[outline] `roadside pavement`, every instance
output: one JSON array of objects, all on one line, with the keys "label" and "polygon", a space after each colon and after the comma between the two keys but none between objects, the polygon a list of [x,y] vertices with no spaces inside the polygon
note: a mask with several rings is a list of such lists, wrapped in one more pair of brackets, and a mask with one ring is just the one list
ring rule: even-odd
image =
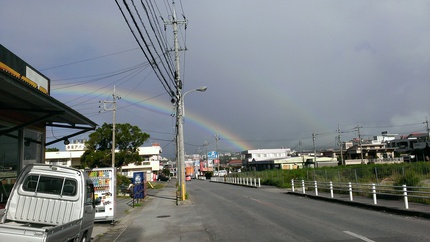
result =
[{"label": "roadside pavement", "polygon": [[127,212],[117,217],[115,225],[108,223],[95,223],[94,229],[92,235],[92,241],[102,242],[125,241],[142,241],[142,237],[146,241],[211,241],[208,234],[203,226],[203,221],[202,216],[197,213],[192,204],[192,198],[185,201],[179,201],[178,206],[176,203],[176,188],[175,186],[176,180],[171,180],[164,183],[165,187],[161,189],[148,189],[148,194],[143,201],[143,205],[132,208],[129,203],[122,203],[118,200],[117,211],[127,210]]}]

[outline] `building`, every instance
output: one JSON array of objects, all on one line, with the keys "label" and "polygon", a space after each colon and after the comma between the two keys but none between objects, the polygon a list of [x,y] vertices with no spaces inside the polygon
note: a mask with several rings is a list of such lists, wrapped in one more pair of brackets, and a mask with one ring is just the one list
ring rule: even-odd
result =
[{"label": "building", "polygon": [[[160,162],[164,159],[161,156],[162,150],[158,143],[148,147],[139,147],[138,149],[140,160],[136,162],[121,167],[122,175],[124,175],[131,179],[134,172],[144,172],[147,174],[146,179],[148,180],[152,180],[156,179],[159,171],[163,166]],[[65,145],[66,151],[50,152],[45,152],[45,164],[51,164],[62,165],[72,167],[81,167],[80,157],[84,154],[85,150],[85,140],[74,140],[69,144]]]},{"label": "building", "polygon": [[289,148],[283,148],[279,149],[261,149],[241,151],[241,155],[242,165],[248,169],[257,170],[276,169],[280,169],[282,164],[284,160],[290,157],[291,149]]},{"label": "building", "polygon": [[403,162],[403,158],[395,158],[395,154],[396,148],[394,147],[389,147],[387,143],[377,139],[375,140],[362,140],[361,142],[357,139],[350,142],[345,142],[345,147],[346,149],[343,155],[346,159],[344,161],[345,165],[364,164],[373,163],[399,163]]},{"label": "building", "polygon": [[163,167],[163,165],[160,165],[162,159],[161,155],[162,149],[159,144],[156,143],[149,147],[139,147],[138,150],[140,158],[140,161],[135,162],[121,167],[122,175],[129,177],[127,178],[132,178],[134,172],[142,172],[146,173],[146,181],[152,181],[157,179],[158,174]]},{"label": "building", "polygon": [[236,172],[241,171],[242,167],[242,160],[238,159],[234,159],[230,160],[227,164],[228,169],[233,172]]},{"label": "building", "polygon": [[[2,180],[0,192],[0,206],[6,202],[9,193],[20,171],[25,165],[35,163],[44,163],[45,159],[45,147],[58,142],[63,142],[67,143],[70,138],[95,129],[97,125],[92,121],[71,108],[50,96],[50,79],[0,44],[0,153],[0,179]],[[46,128],[57,127],[62,128],[65,134],[50,142],[46,142]]]},{"label": "building", "polygon": [[391,140],[388,142],[388,146],[391,147],[396,148],[396,152],[401,153],[409,153],[415,149],[424,149],[428,144],[430,147],[429,134],[430,133],[412,133],[406,136],[400,136],[400,138]]},{"label": "building", "polygon": [[48,152],[45,153],[45,164],[59,165],[71,167],[81,167],[81,162],[80,160],[85,151],[85,140],[72,140],[72,142],[66,145],[65,146],[66,151]]}]

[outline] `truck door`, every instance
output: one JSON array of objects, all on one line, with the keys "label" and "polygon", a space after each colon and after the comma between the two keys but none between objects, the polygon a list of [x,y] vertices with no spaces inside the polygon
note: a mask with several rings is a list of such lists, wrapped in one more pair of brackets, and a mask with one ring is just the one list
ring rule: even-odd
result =
[{"label": "truck door", "polygon": [[87,238],[87,242],[91,236],[93,228],[95,214],[94,193],[94,186],[91,181],[92,180],[86,180],[85,192],[84,194],[85,198],[84,205],[84,211],[82,225],[81,233],[81,237],[83,236],[82,232],[87,231]]}]

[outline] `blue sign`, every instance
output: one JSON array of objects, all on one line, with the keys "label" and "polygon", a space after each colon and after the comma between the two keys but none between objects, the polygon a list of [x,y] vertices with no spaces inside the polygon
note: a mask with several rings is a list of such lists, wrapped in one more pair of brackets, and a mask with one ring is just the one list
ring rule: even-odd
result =
[{"label": "blue sign", "polygon": [[209,151],[207,155],[208,159],[217,159],[218,155],[218,152],[214,151]]},{"label": "blue sign", "polygon": [[144,173],[142,172],[134,172],[133,175],[133,184],[139,184],[143,183],[145,179],[144,178]]},{"label": "blue sign", "polygon": [[133,175],[133,185],[134,183],[133,192],[133,198],[137,199],[140,198],[144,198],[144,187],[145,177],[143,172],[134,172]]}]

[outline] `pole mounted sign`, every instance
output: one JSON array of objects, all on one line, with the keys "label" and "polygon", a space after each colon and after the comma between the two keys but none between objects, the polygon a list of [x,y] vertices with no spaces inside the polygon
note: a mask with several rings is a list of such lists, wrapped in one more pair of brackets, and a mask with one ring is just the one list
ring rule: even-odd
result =
[{"label": "pole mounted sign", "polygon": [[214,151],[209,151],[211,152],[208,152],[207,156],[209,161],[210,158],[211,159],[213,160],[218,158],[218,152]]}]

